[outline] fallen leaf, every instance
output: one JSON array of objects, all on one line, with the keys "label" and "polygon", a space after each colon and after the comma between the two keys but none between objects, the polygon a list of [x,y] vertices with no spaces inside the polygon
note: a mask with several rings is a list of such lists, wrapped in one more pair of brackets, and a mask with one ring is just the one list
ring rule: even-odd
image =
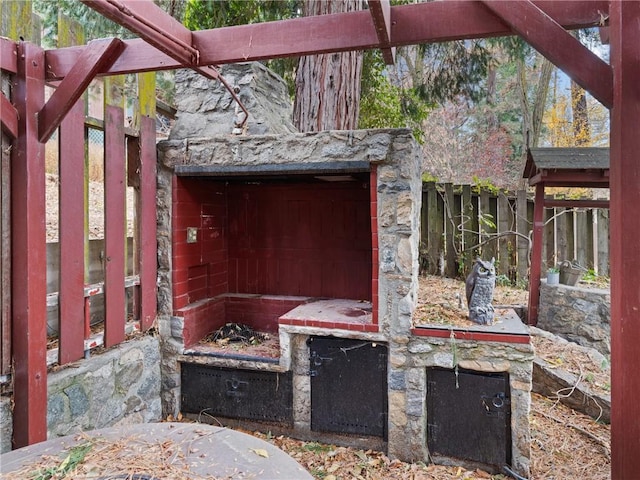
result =
[{"label": "fallen leaf", "polygon": [[264,458],[269,458],[269,456],[268,452],[264,449],[249,449],[253,452],[259,456],[263,457]]},{"label": "fallen leaf", "polygon": [[356,456],[362,460],[365,461],[369,460],[368,459],[367,455],[362,451],[360,450],[355,452]]},{"label": "fallen leaf", "polygon": [[478,469],[476,469],[474,473],[479,478],[485,478],[489,479],[493,477],[488,473],[482,470]]}]

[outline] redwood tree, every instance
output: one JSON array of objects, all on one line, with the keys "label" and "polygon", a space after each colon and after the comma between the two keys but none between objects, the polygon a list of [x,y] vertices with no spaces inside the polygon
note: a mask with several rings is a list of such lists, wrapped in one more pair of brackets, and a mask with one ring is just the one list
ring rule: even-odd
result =
[{"label": "redwood tree", "polygon": [[[300,131],[307,132],[334,129],[347,130],[357,128],[360,96],[360,83],[362,67],[362,52],[347,52],[300,57],[296,75],[296,90],[294,110],[294,124]],[[304,0],[304,15],[309,16],[360,10],[363,6],[363,0]]]}]

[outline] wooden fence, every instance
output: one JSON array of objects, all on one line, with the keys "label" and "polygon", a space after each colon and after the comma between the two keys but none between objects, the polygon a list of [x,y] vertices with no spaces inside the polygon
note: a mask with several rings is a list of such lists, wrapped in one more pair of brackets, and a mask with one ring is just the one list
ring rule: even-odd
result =
[{"label": "wooden fence", "polygon": [[[470,270],[473,260],[478,256],[487,259],[495,258],[497,274],[515,285],[525,286],[528,282],[533,214],[533,200],[526,190],[515,192],[501,192],[469,185],[438,184],[430,182],[423,185],[421,225],[420,265],[423,273],[463,278]],[[545,219],[542,272],[564,259],[574,261],[586,270],[592,270],[599,275],[609,276],[609,209],[583,208],[545,208]]]},{"label": "wooden fence", "polygon": [[[63,365],[84,356],[91,333],[87,328],[93,302],[99,297],[104,304],[104,345],[109,346],[122,342],[130,323],[144,330],[150,328],[156,317],[156,218],[155,211],[156,163],[155,72],[128,76],[106,76],[93,80],[90,87],[95,95],[85,93],[66,114],[56,130],[54,123],[42,121],[32,136],[22,135],[19,126],[15,132],[2,131],[2,164],[0,183],[0,223],[2,282],[0,292],[0,377],[12,373],[12,365],[36,351],[39,362],[47,351],[46,338],[41,336],[45,288],[49,286],[38,272],[43,272],[45,259],[58,265],[55,292],[47,291],[46,308],[56,310],[59,317],[59,345],[56,361]],[[38,38],[24,32],[39,32],[39,21],[31,12],[31,2],[0,2],[2,16],[0,35],[17,40],[24,36],[35,43],[15,42],[0,37],[2,106],[14,104],[18,112],[24,105],[35,110],[22,118],[38,118],[35,113],[49,105],[55,90],[45,91],[45,83],[54,74],[43,68],[30,74],[38,80],[28,84],[19,62],[35,66],[45,63],[25,60],[18,53],[25,49],[37,56],[47,55],[37,44]],[[55,251],[45,246],[42,227],[45,223],[45,162],[47,174],[52,165],[59,182],[59,246]],[[92,210],[101,210],[104,228],[102,278],[96,280],[92,274],[89,217]],[[58,47],[84,45],[83,25],[59,15]],[[88,196],[94,146],[104,171],[102,200],[94,203]],[[133,239],[127,242],[125,228],[127,217],[125,209],[126,186],[133,189]],[[17,308],[24,292],[31,292],[30,284],[38,282],[36,294],[27,297],[37,308]],[[84,54],[74,65],[88,71],[95,57]],[[55,89],[67,93],[76,86],[62,80]],[[104,47],[99,43],[83,47],[95,52]],[[51,128],[52,140],[36,135]],[[35,168],[21,168],[25,161],[22,156],[33,162]],[[27,261],[34,261],[33,268],[24,272]],[[129,292],[133,292],[135,302],[128,299]],[[93,137],[99,137],[101,142],[90,142]],[[30,215],[23,215],[24,208],[30,209]],[[29,331],[31,327],[39,329],[35,334]],[[125,272],[126,258],[131,264]],[[31,374],[16,382],[33,378]]]}]

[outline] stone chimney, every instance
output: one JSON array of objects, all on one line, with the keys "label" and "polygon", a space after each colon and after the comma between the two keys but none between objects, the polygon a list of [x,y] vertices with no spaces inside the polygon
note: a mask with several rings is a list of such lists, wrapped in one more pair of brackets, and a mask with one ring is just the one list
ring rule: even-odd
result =
[{"label": "stone chimney", "polygon": [[220,135],[243,134],[255,135],[275,133],[291,133],[297,131],[292,123],[292,103],[287,91],[287,86],[282,78],[258,62],[223,65],[220,69],[220,73],[234,90],[250,114],[243,130],[234,127],[244,118],[244,114],[222,82],[211,80],[189,69],[178,70],[175,75],[177,118],[169,139],[179,139]]}]

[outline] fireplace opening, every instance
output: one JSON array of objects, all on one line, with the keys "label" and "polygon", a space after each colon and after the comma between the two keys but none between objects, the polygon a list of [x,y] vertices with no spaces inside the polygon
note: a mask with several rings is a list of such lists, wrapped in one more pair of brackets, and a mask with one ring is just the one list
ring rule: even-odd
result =
[{"label": "fireplace opening", "polygon": [[[174,316],[182,318],[182,336],[186,348],[202,353],[235,354],[264,357],[279,357],[278,328],[281,323],[333,328],[344,326],[362,330],[375,324],[371,306],[373,281],[371,174],[367,171],[316,171],[303,174],[282,173],[267,175],[180,175],[178,170],[173,182],[172,229],[173,245],[173,270],[172,275]],[[208,340],[209,336],[227,324],[246,325],[267,341],[222,344]]]}]

